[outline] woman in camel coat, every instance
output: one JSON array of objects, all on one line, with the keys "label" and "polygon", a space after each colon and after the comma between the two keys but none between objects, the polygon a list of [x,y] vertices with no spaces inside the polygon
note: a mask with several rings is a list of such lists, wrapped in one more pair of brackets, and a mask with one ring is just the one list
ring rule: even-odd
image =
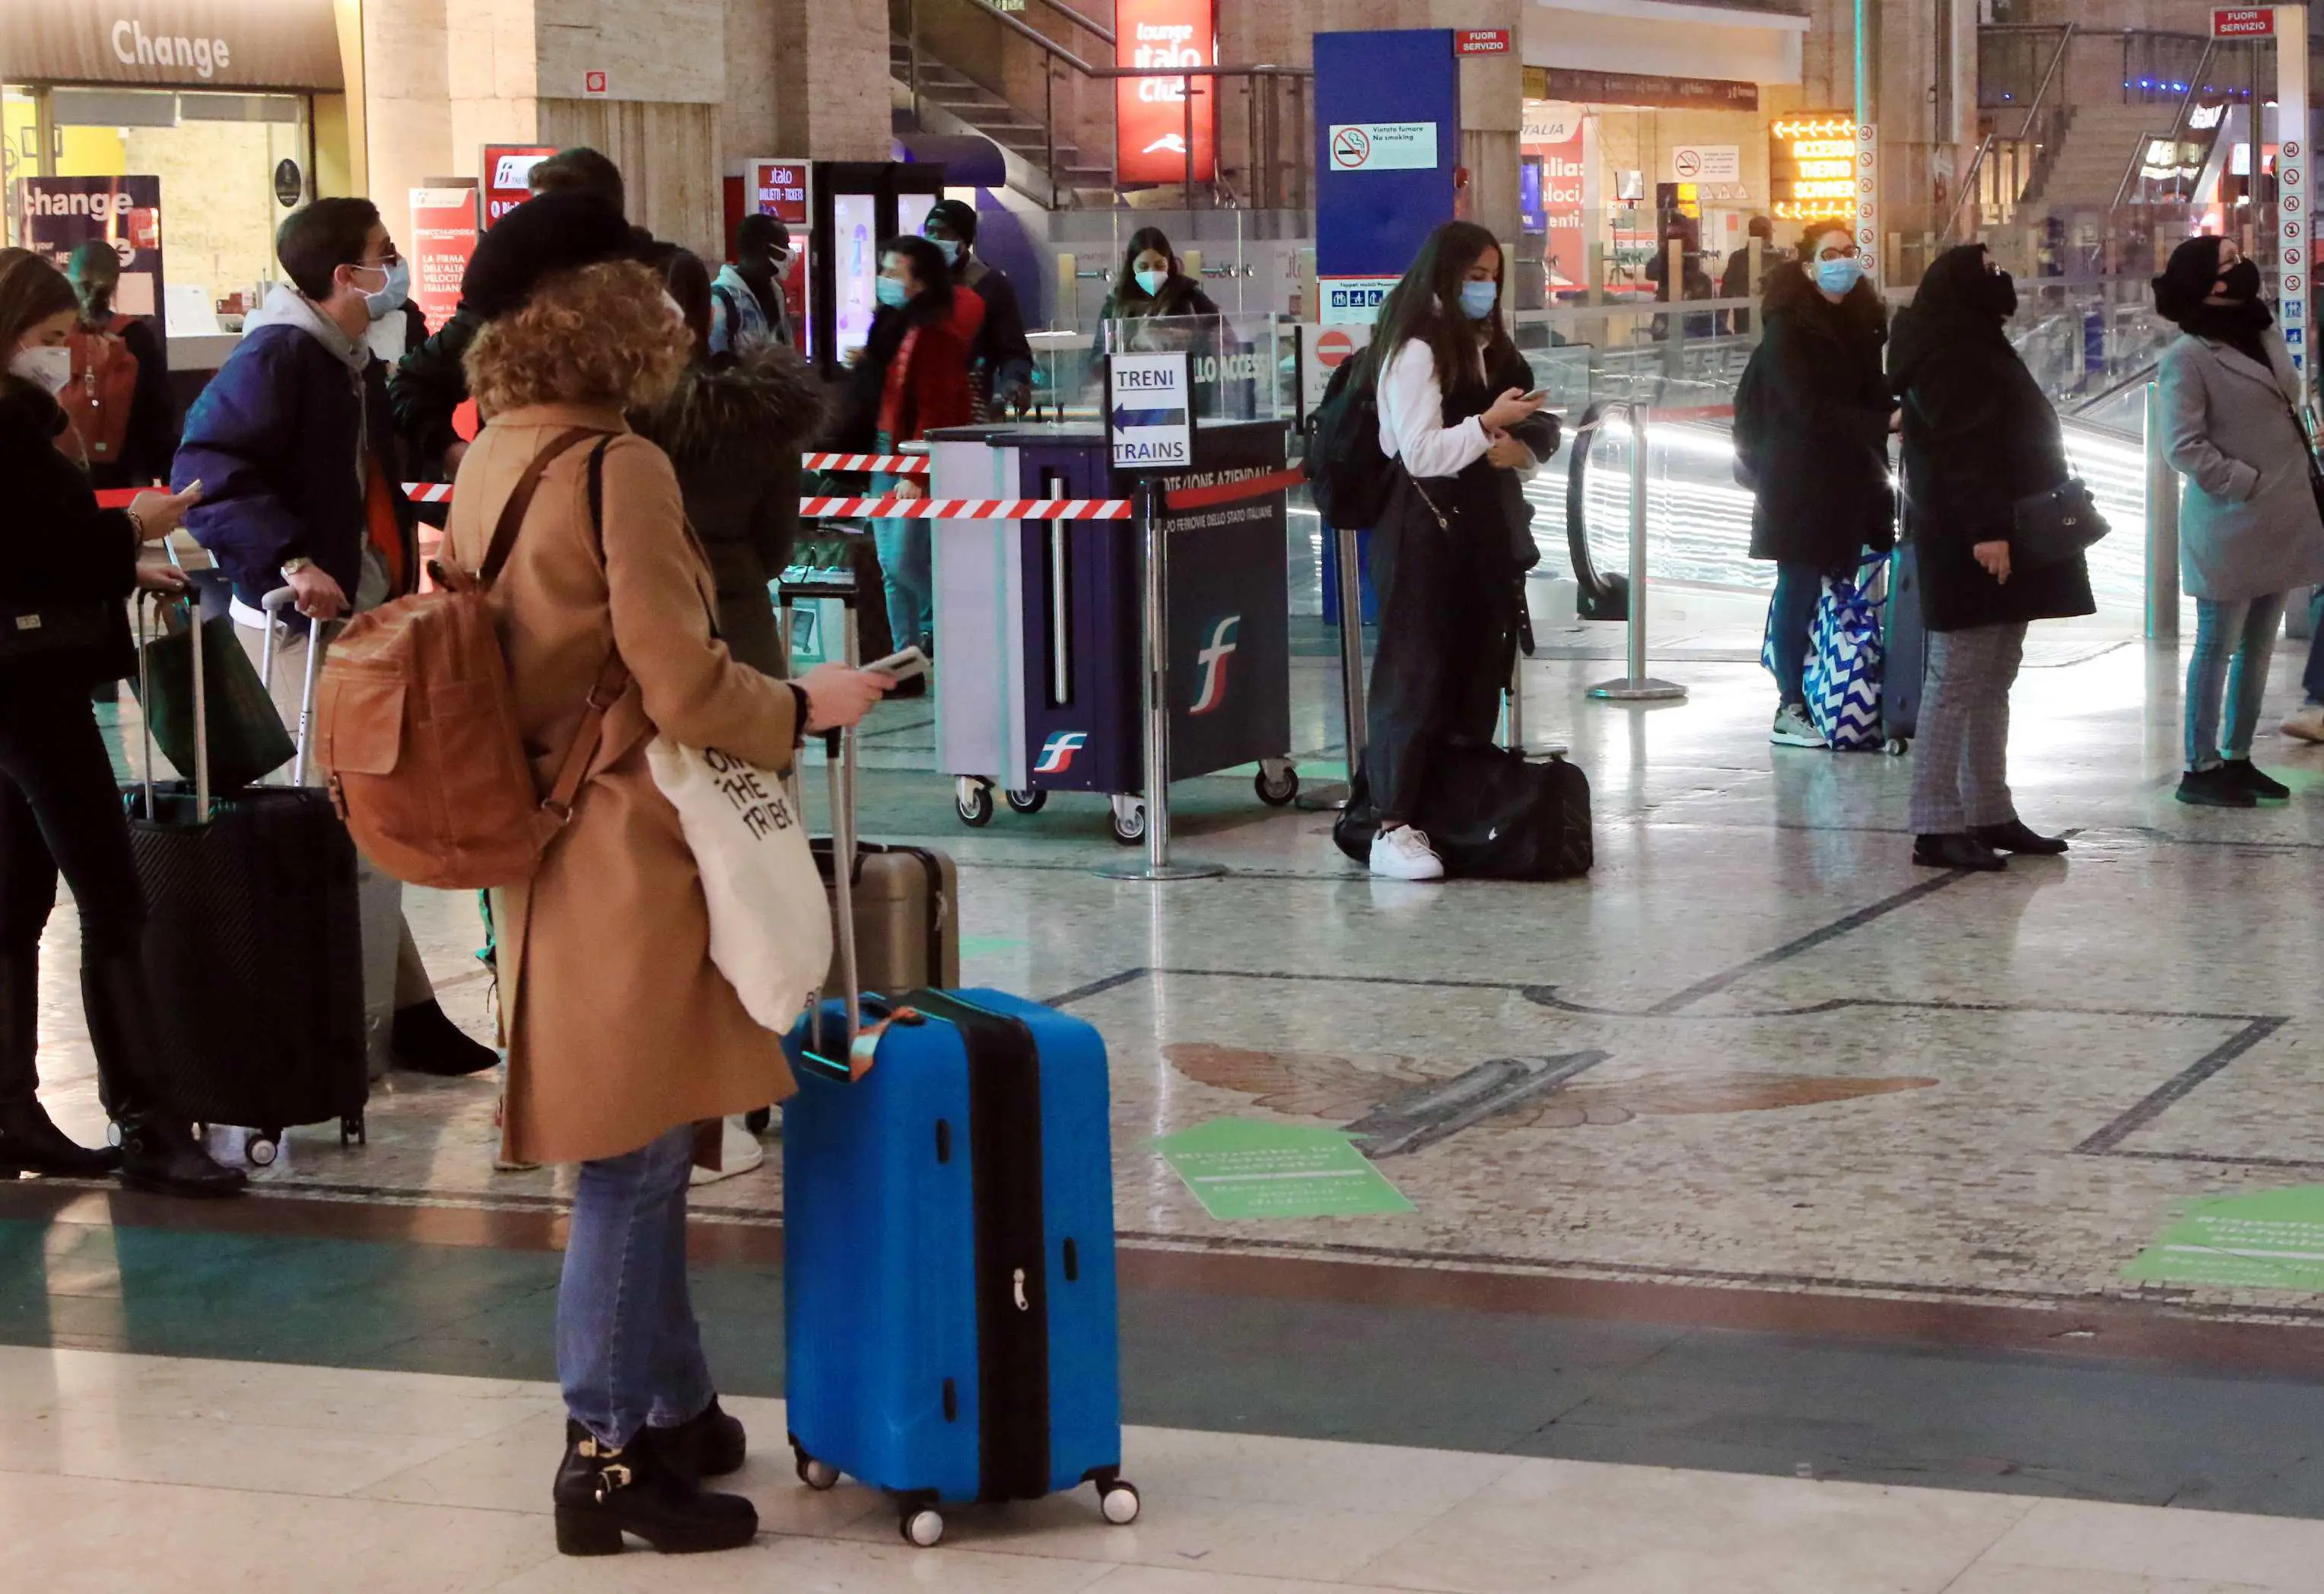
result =
[{"label": "woman in camel coat", "polygon": [[626,428],[623,412],[666,398],[690,355],[691,338],[654,272],[623,261],[547,276],[517,308],[481,329],[466,357],[471,386],[489,423],[461,465],[447,549],[456,565],[475,570],[519,477],[537,456],[558,445],[490,596],[537,779],[553,779],[610,649],[618,650],[633,679],[612,708],[571,820],[530,881],[495,894],[509,1064],[503,1150],[513,1160],[581,1163],[558,1304],[558,1359],[571,1421],[555,1493],[559,1547],[573,1554],[617,1551],[624,1529],[667,1549],[709,1549],[747,1542],[756,1525],[747,1500],[702,1493],[697,1480],[742,1464],[741,1425],[719,1411],[685,1291],[685,1208],[697,1126],[785,1097],[792,1089],[778,1035],[756,1026],[709,956],[706,897],[676,811],[652,781],[645,751],[654,734],[786,770],[806,731],[854,723],[880,696],[886,679],[835,667],[787,685],[736,662],[715,634],[715,587],[706,557],[687,527],[678,482],[663,452]]}]

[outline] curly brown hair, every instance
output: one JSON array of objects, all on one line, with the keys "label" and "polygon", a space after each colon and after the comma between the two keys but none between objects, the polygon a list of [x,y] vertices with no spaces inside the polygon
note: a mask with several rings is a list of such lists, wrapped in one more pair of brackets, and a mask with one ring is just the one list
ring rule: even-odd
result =
[{"label": "curly brown hair", "polygon": [[656,406],[670,395],[693,354],[693,336],[684,321],[671,312],[661,278],[646,265],[610,261],[547,278],[523,306],[482,327],[464,357],[470,390],[484,417],[549,403],[596,405],[625,410]]}]

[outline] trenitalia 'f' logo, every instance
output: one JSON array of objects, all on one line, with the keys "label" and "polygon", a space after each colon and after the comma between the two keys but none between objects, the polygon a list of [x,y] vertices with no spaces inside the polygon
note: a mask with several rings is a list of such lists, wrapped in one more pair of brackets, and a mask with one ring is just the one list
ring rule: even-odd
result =
[{"label": "trenitalia 'f' logo", "polygon": [[1202,670],[1200,688],[1190,714],[1199,715],[1212,714],[1222,706],[1227,696],[1230,658],[1237,650],[1236,635],[1239,630],[1240,615],[1228,615],[1213,623],[1208,644],[1199,650],[1195,659]]},{"label": "trenitalia 'f' logo", "polygon": [[1073,731],[1053,733],[1044,743],[1039,760],[1034,767],[1034,773],[1047,775],[1059,774],[1068,770],[1077,751],[1087,742],[1088,733],[1084,732]]}]

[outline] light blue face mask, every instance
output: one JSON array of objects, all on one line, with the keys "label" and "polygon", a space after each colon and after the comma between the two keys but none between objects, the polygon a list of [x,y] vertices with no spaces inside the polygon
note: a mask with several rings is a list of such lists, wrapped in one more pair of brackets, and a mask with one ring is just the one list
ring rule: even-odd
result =
[{"label": "light blue face mask", "polygon": [[1862,280],[1862,266],[1859,259],[1851,256],[1827,260],[1819,260],[1814,267],[1818,286],[1829,294],[1846,295]]},{"label": "light blue face mask", "polygon": [[1140,290],[1150,298],[1157,298],[1170,278],[1167,271],[1141,270],[1134,273],[1136,281]]},{"label": "light blue face mask", "polygon": [[382,320],[400,309],[409,298],[410,279],[408,263],[400,256],[393,263],[381,269],[385,272],[386,281],[380,291],[365,294],[367,312],[374,322]]},{"label": "light blue face mask", "polygon": [[957,264],[961,249],[960,242],[948,238],[928,238],[929,242],[942,253],[948,266]]},{"label": "light blue face mask", "polygon": [[1498,285],[1494,281],[1463,281],[1461,292],[1461,306],[1465,315],[1471,320],[1483,320],[1492,313],[1498,299]]},{"label": "light blue face mask", "polygon": [[875,293],[879,303],[885,308],[900,308],[908,302],[908,295],[905,284],[899,280],[885,276],[875,279]]}]

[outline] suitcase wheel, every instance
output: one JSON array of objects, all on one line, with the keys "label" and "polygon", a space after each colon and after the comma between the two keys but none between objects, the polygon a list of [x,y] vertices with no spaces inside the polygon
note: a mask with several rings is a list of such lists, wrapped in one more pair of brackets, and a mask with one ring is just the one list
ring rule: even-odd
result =
[{"label": "suitcase wheel", "polygon": [[956,780],[955,801],[956,813],[963,823],[972,827],[982,827],[988,825],[995,815],[992,784],[976,777],[961,777]]},{"label": "suitcase wheel", "polygon": [[799,1451],[797,1454],[796,1469],[798,1478],[809,1488],[819,1492],[830,1490],[835,1487],[841,1476],[836,1469]]},{"label": "suitcase wheel", "polygon": [[1046,806],[1048,796],[1047,791],[1034,789],[1012,790],[1006,793],[1006,799],[1010,807],[1018,814],[1028,815],[1038,814]]},{"label": "suitcase wheel", "polygon": [[342,1117],[340,1123],[340,1144],[343,1149],[352,1143],[361,1146],[367,1146],[367,1130],[364,1114],[358,1113]]},{"label": "suitcase wheel", "polygon": [[1147,819],[1143,798],[1118,796],[1111,800],[1111,826],[1113,838],[1124,846],[1137,846],[1144,842],[1147,830]]},{"label": "suitcase wheel", "polygon": [[900,1534],[907,1542],[919,1548],[933,1548],[941,1542],[945,1528],[944,1519],[939,1512],[930,1507],[909,1510],[904,1515],[899,1525]]},{"label": "suitcase wheel", "polygon": [[1888,757],[1903,757],[1909,750],[1909,739],[1900,736],[1892,736],[1886,740],[1883,750]]},{"label": "suitcase wheel", "polygon": [[261,1168],[272,1166],[279,1158],[281,1132],[280,1129],[260,1129],[254,1130],[246,1143],[246,1156],[251,1166]]},{"label": "suitcase wheel", "polygon": [[1279,807],[1290,804],[1296,797],[1300,788],[1296,770],[1286,760],[1264,760],[1254,779],[1255,793],[1264,805]]},{"label": "suitcase wheel", "polygon": [[1106,1522],[1118,1526],[1126,1526],[1135,1522],[1140,1514],[1141,1498],[1135,1486],[1124,1480],[1115,1479],[1101,1488],[1101,1507]]}]

